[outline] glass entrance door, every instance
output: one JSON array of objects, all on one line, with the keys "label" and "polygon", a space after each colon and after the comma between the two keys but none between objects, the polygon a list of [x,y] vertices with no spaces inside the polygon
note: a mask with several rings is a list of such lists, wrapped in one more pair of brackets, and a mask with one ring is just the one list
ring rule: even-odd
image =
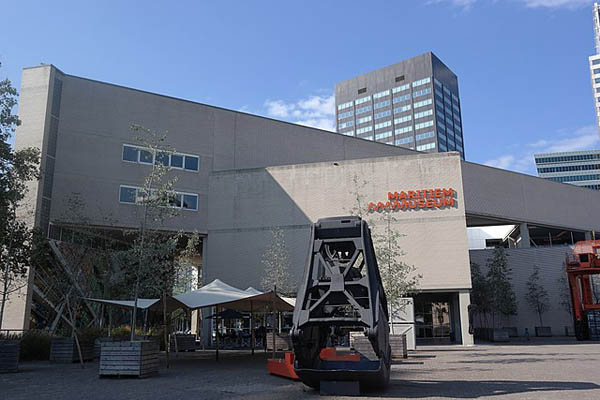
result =
[{"label": "glass entrance door", "polygon": [[419,295],[415,300],[415,327],[417,340],[423,344],[431,343],[442,344],[451,342],[452,331],[451,326],[450,301],[443,296],[437,295]]}]

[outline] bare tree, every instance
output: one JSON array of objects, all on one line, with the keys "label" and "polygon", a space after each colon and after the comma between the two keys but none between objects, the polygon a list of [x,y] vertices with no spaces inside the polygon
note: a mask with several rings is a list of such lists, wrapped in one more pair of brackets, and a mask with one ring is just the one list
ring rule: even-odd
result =
[{"label": "bare tree", "polygon": [[263,276],[261,282],[261,287],[265,290],[272,290],[276,289],[279,293],[288,294],[295,292],[295,288],[292,282],[292,278],[289,272],[290,266],[290,258],[289,251],[286,245],[284,231],[280,228],[276,227],[271,230],[272,237],[272,241],[265,251],[262,257],[262,263],[264,267]]},{"label": "bare tree", "polygon": [[538,265],[534,265],[532,274],[530,276],[526,284],[528,290],[525,296],[526,301],[533,311],[537,313],[540,322],[540,326],[543,326],[542,316],[549,308],[549,296],[547,291],[541,283],[540,272]]}]

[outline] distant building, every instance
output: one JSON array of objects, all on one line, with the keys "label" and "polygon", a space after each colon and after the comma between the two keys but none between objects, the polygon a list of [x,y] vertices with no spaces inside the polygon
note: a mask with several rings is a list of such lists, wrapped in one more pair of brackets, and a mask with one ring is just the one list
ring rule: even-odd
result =
[{"label": "distant building", "polygon": [[593,8],[594,30],[594,38],[596,54],[589,57],[589,64],[591,75],[591,80],[594,97],[595,109],[597,119],[597,123],[600,129],[600,7],[599,3],[595,2]]},{"label": "distant building", "polygon": [[585,150],[587,151],[563,152],[539,154],[534,154],[538,174],[540,177],[557,182],[566,183],[595,190],[600,190],[600,150]]},{"label": "distant building", "polygon": [[420,151],[435,152],[458,151],[464,160],[464,150],[460,103],[457,76],[432,53],[429,52],[339,83],[335,86],[337,132],[341,134],[385,143]]}]

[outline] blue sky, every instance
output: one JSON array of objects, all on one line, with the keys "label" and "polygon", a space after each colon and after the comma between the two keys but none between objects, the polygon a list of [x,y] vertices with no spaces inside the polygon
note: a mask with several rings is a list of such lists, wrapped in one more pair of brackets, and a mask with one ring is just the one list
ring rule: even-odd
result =
[{"label": "blue sky", "polygon": [[8,77],[19,88],[22,67],[53,63],[64,72],[150,91],[330,129],[334,128],[333,91],[334,83],[430,50],[440,57],[459,77],[466,156],[468,160],[534,174],[533,152],[564,151],[600,147],[600,137],[597,133],[587,57],[593,53],[592,1],[579,0],[407,0],[385,1],[161,1],[44,1],[10,0],[2,6],[4,41],[0,44],[1,78]]}]

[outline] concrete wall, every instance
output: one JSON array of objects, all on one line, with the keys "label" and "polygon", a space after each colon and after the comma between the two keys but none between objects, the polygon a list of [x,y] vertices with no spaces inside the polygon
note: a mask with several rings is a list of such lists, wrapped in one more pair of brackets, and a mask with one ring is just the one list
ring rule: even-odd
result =
[{"label": "concrete wall", "polygon": [[577,231],[600,231],[600,192],[545,180],[540,178],[467,162],[462,162],[466,209],[467,215],[474,215],[495,218],[506,221],[525,222],[543,226],[565,228]]},{"label": "concrete wall", "polygon": [[[528,305],[525,299],[527,291],[526,283],[533,270],[534,264],[540,267],[542,284],[549,293],[550,303],[550,310],[542,316],[544,325],[552,328],[553,335],[564,335],[566,325],[572,331],[573,324],[571,316],[560,303],[562,293],[566,290],[568,296],[568,287],[562,286],[559,281],[559,277],[566,277],[566,268],[564,264],[566,253],[570,252],[570,246],[554,246],[554,247],[520,248],[506,249],[509,266],[512,271],[512,282],[518,304],[518,315],[510,318],[506,326],[513,326],[518,328],[519,335],[523,335],[527,326],[532,337],[535,333],[535,326],[539,326],[539,320],[537,314]],[[487,273],[487,259],[492,256],[493,249],[473,250],[469,252],[471,262],[475,262],[481,266],[482,272]]]},{"label": "concrete wall", "polygon": [[[456,153],[436,155],[423,155],[404,157],[391,157],[340,162],[276,167],[246,171],[233,171],[212,174],[210,181],[208,246],[204,275],[208,280],[218,278],[238,287],[259,286],[262,273],[261,256],[271,242],[271,229],[277,226],[285,230],[287,243],[290,250],[294,277],[298,279],[303,272],[308,244],[310,224],[320,218],[350,214],[356,203],[357,189],[366,201],[386,201],[388,191],[396,191],[429,188],[454,188],[458,193],[456,208],[397,211],[394,215],[399,230],[407,235],[400,242],[406,254],[404,261],[415,265],[423,276],[421,287],[425,290],[454,290],[470,288],[470,279],[460,160]],[[375,229],[381,228],[381,216],[375,213],[366,217],[374,223]],[[363,188],[356,188],[353,179],[356,175],[360,182],[367,181]]]}]

